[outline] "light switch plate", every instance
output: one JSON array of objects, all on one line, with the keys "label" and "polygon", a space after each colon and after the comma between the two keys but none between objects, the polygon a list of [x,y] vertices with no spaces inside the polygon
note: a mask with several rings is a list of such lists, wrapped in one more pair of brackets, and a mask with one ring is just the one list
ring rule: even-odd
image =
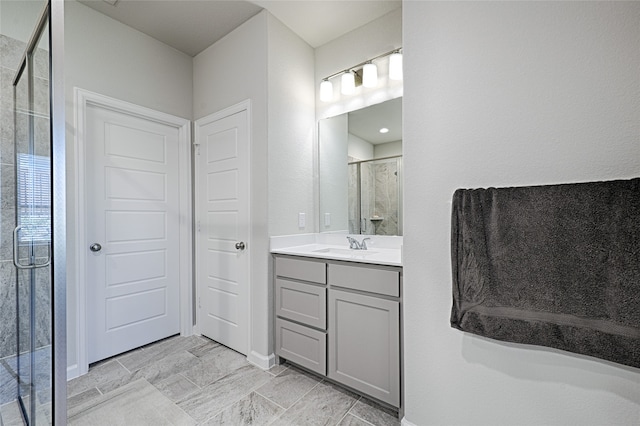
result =
[{"label": "light switch plate", "polygon": [[331,213],[325,213],[324,216],[324,226],[327,227],[331,226]]},{"label": "light switch plate", "polygon": [[298,227],[301,228],[305,228],[306,226],[306,217],[305,213],[299,213],[298,218]]}]

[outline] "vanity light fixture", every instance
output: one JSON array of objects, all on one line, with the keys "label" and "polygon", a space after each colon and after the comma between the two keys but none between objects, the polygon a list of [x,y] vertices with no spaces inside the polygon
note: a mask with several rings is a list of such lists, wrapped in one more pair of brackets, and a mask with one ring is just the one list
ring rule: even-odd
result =
[{"label": "vanity light fixture", "polygon": [[355,75],[353,71],[346,71],[342,74],[341,81],[341,93],[344,95],[351,95],[355,93]]},{"label": "vanity light fixture", "polygon": [[363,86],[369,88],[376,87],[378,83],[378,79],[377,66],[371,62],[368,63],[363,66]]},{"label": "vanity light fixture", "polygon": [[397,50],[390,55],[389,60],[389,79],[398,81],[403,79],[403,57],[401,51]]},{"label": "vanity light fixture", "polygon": [[401,48],[397,48],[356,65],[352,67],[325,77],[320,84],[320,100],[323,102],[329,102],[334,100],[334,93],[331,79],[341,76],[341,85],[340,92],[344,95],[351,95],[355,93],[357,87],[361,85],[368,88],[375,88],[378,84],[378,68],[374,61],[385,57],[389,58],[389,71],[388,76],[389,80],[402,80],[402,57]]},{"label": "vanity light fixture", "polygon": [[320,100],[323,102],[329,102],[333,100],[333,86],[331,82],[327,79],[326,79],[321,82],[320,89]]}]

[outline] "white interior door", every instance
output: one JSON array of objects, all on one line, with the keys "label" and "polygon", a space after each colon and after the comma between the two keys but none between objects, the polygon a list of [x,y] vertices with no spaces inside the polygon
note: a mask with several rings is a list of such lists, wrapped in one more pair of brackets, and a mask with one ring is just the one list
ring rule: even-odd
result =
[{"label": "white interior door", "polygon": [[248,112],[243,110],[218,119],[216,114],[196,121],[196,219],[197,223],[196,244],[196,277],[198,296],[198,326],[202,334],[246,355],[248,350],[249,284],[249,151]]},{"label": "white interior door", "polygon": [[88,105],[86,111],[86,219],[87,321],[88,362],[94,362],[177,333],[180,329],[180,223],[179,132],[177,128],[147,118],[94,105]]}]

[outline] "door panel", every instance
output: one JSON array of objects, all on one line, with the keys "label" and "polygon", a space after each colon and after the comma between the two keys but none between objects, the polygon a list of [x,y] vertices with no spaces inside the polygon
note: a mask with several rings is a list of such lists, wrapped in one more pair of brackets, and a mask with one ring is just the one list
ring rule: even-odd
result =
[{"label": "door panel", "polygon": [[196,121],[197,162],[196,181],[197,205],[196,210],[198,225],[196,263],[196,276],[199,298],[198,321],[201,333],[246,355],[248,350],[248,318],[249,252],[235,246],[241,242],[248,246],[249,226],[249,148],[247,112],[243,111],[215,120],[209,117]]},{"label": "door panel", "polygon": [[101,249],[90,253],[87,259],[87,269],[90,280],[87,291],[89,319],[88,333],[89,363],[94,362],[180,332],[180,267],[179,140],[179,130],[175,127],[137,116],[92,105],[87,106],[87,251],[93,243],[101,244]]}]

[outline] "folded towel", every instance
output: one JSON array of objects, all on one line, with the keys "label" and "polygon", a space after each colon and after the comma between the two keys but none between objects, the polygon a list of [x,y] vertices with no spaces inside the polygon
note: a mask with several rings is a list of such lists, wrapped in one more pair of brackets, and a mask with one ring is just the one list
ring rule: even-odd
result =
[{"label": "folded towel", "polygon": [[640,368],[640,178],[630,180],[524,187],[457,190],[453,196],[452,227],[453,304],[451,314],[451,326],[464,331],[504,341],[546,346],[592,356]]}]

